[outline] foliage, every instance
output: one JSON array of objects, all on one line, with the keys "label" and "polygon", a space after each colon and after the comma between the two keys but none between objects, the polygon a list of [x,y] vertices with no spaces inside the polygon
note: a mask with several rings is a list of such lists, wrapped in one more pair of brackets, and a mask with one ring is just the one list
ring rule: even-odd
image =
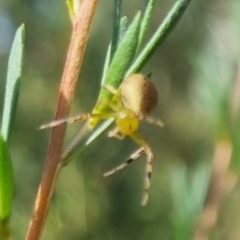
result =
[{"label": "foliage", "polygon": [[[128,139],[121,141],[110,139],[100,134],[110,125],[111,121],[100,124],[81,142],[75,146],[79,151],[74,153],[75,159],[61,172],[42,239],[176,239],[181,240],[192,239],[204,206],[213,175],[214,157],[219,149],[233,151],[230,170],[228,172],[222,202],[218,210],[218,220],[208,239],[239,239],[240,208],[238,203],[240,195],[238,190],[239,160],[239,102],[238,98],[239,80],[237,76],[239,61],[239,0],[203,2],[193,1],[185,15],[172,13],[178,9],[185,10],[186,5],[180,1],[160,1],[148,0],[142,8],[143,1],[122,1],[114,0],[113,32],[109,24],[112,19],[110,5],[99,2],[98,14],[95,18],[81,76],[82,81],[73,106],[73,113],[96,111],[103,111],[104,105],[95,105],[96,99],[105,98],[103,84],[110,83],[118,88],[123,77],[133,72],[153,73],[152,79],[158,88],[160,99],[155,115],[163,120],[166,126],[162,129],[143,125],[141,130],[151,144],[155,157],[153,177],[148,207],[143,208],[139,206],[142,185],[143,159],[127,169],[111,178],[105,179],[101,177],[105,171],[128,157],[134,147]],[[5,32],[0,37],[0,64],[4,70],[8,56],[1,44],[5,42],[4,37],[12,34],[15,23],[24,20],[27,26],[24,80],[21,84],[19,104],[18,101],[19,81],[22,71],[24,26],[20,27],[16,35],[18,40],[17,53],[13,43],[6,79],[13,78],[11,91],[4,86],[5,71],[0,71],[0,96],[9,96],[0,98],[3,108],[0,144],[0,212],[5,228],[1,227],[2,232],[9,234],[8,221],[12,211],[11,226],[14,239],[23,239],[26,234],[32,208],[42,169],[46,146],[48,141],[48,131],[34,131],[42,124],[52,119],[58,85],[55,81],[59,76],[63,65],[69,34],[69,21],[65,5],[58,1],[31,3],[21,1],[17,4],[11,0],[2,7],[0,14],[9,24],[4,25]],[[66,143],[78,131],[79,125],[70,125]],[[182,18],[174,31],[163,32],[165,26]],[[77,8],[76,1],[68,1],[71,18],[73,19]],[[12,210],[12,164],[14,169],[14,204]],[[16,60],[11,71],[10,59]],[[144,9],[141,13],[136,13],[138,9]],[[172,2],[175,6],[169,11]],[[125,63],[119,68],[121,61]]]}]

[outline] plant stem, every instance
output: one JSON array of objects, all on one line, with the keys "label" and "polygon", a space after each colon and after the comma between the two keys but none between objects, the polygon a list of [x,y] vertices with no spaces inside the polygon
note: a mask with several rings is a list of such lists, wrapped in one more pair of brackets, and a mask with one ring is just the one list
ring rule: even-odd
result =
[{"label": "plant stem", "polygon": [[232,145],[230,140],[220,139],[216,144],[213,162],[213,166],[211,179],[206,199],[204,207],[195,233],[194,240],[208,240],[212,229],[215,225],[217,220],[219,209],[220,204],[222,199],[225,192],[224,186],[224,182],[231,158],[232,152]]},{"label": "plant stem", "polygon": [[[61,81],[58,104],[56,112],[55,119],[66,118],[69,114],[71,104],[74,94],[80,69],[82,65],[83,58],[89,34],[90,27],[97,4],[99,0],[84,0],[73,21],[73,28],[70,42],[66,61]],[[51,136],[42,177],[35,202],[34,212],[31,220],[26,238],[26,240],[38,240],[44,227],[49,208],[50,202],[55,185],[55,183],[61,168],[61,154],[64,138],[66,128],[66,124],[53,129]]]}]

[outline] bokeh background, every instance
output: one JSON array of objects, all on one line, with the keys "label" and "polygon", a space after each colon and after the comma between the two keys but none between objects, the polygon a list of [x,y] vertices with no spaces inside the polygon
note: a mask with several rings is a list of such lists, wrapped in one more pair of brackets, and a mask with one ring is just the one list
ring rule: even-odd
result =
[{"label": "bokeh background", "polygon": [[[108,178],[103,178],[102,174],[127,158],[138,147],[129,139],[120,140],[107,138],[106,132],[85,149],[75,156],[74,160],[61,172],[42,239],[47,240],[88,240],[147,240],[185,240],[192,239],[206,198],[217,137],[224,131],[224,123],[233,128],[228,116],[237,77],[240,43],[240,2],[236,0],[193,0],[189,8],[179,24],[167,40],[157,51],[143,71],[144,73],[153,72],[152,79],[157,86],[159,93],[159,105],[153,115],[162,119],[166,126],[162,128],[143,123],[140,130],[152,147],[155,157],[154,169],[149,203],[147,207],[140,206],[143,185],[145,161],[144,157],[124,170]],[[0,0],[0,106],[2,107],[8,57],[12,40],[16,29],[23,22],[26,26],[26,47],[18,110],[10,147],[14,168],[15,194],[11,221],[13,232],[13,239],[24,239],[32,213],[33,205],[44,163],[50,130],[38,131],[39,126],[53,119],[57,102],[58,90],[71,30],[71,26],[65,1],[53,0]],[[91,111],[97,98],[105,55],[111,36],[111,28],[113,0],[100,0],[93,24],[78,87],[72,109],[72,114]],[[217,223],[210,235],[210,239],[229,240],[240,239],[240,186],[238,182],[224,194],[220,207]],[[154,32],[175,1],[159,0],[156,5],[146,41]],[[132,19],[137,10],[142,9],[145,1],[128,0],[123,3],[123,14]],[[70,140],[82,123],[77,123],[68,127],[66,142]],[[238,153],[237,144],[233,162],[238,163]],[[237,176],[237,164],[233,164],[231,171]]]}]

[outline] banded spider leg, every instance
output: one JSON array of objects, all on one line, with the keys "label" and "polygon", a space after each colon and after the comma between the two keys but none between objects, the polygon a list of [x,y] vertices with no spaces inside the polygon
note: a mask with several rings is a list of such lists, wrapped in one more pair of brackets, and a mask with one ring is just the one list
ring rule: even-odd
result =
[{"label": "banded spider leg", "polygon": [[146,166],[144,184],[144,191],[141,203],[142,205],[146,205],[148,201],[149,197],[150,183],[152,172],[153,166],[152,168],[153,162],[153,155],[152,151],[150,147],[146,141],[140,134],[136,133],[135,133],[130,136],[141,146],[141,147],[134,152],[130,156],[125,162],[110,170],[105,173],[104,172],[104,177],[110,176],[111,175],[123,169],[136,160],[144,153],[145,153],[147,157],[146,160]]}]

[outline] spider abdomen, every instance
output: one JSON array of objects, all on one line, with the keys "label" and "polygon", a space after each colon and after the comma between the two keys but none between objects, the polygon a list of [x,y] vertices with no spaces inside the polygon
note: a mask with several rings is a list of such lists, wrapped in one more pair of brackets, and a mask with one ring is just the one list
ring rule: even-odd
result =
[{"label": "spider abdomen", "polygon": [[138,74],[133,74],[126,78],[123,82],[121,86],[121,94],[123,103],[125,107],[129,109],[135,114],[144,116],[149,115],[156,106],[158,101],[158,93],[156,88],[154,85],[147,76],[142,75],[144,74],[136,73]]}]

